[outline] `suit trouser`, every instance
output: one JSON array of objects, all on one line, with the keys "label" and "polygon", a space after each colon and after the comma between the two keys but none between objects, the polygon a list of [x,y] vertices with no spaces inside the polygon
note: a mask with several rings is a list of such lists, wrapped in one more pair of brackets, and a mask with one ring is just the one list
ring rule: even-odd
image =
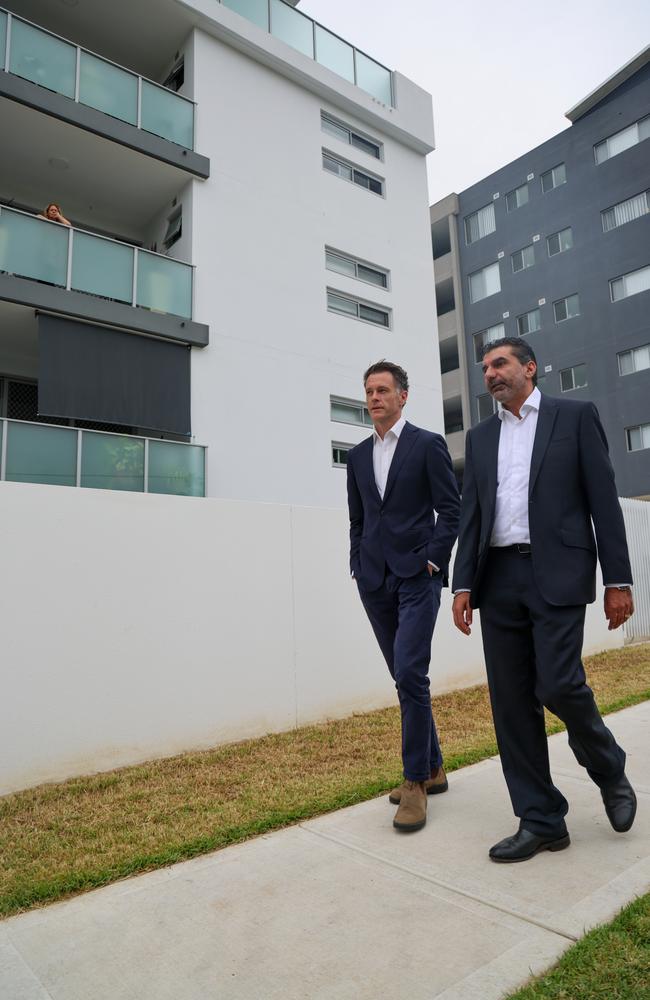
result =
[{"label": "suit trouser", "polygon": [[543,707],[547,708],[565,723],[571,748],[580,764],[586,768],[593,781],[601,787],[618,780],[623,774],[626,756],[602,720],[587,682],[581,657],[586,606],[556,606],[546,603],[535,584],[531,557],[511,549],[491,549],[481,589],[480,619],[493,715],[503,770],[515,814],[521,819],[520,826],[539,834],[563,834],[569,804],[551,780]]},{"label": "suit trouser", "polygon": [[381,588],[374,591],[365,591],[359,586],[360,596],[397,690],[401,712],[402,734],[402,755],[404,775],[407,780],[420,781],[428,779],[433,771],[443,763],[432,712],[428,672],[429,668],[433,632],[440,604],[442,581],[440,574],[433,576],[425,569],[422,573],[410,578],[399,578],[388,570]]}]

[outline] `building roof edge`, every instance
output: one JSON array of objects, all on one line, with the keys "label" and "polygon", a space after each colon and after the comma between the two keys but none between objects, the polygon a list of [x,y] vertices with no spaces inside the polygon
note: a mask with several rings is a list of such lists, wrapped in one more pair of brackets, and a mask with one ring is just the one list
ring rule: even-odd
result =
[{"label": "building roof edge", "polygon": [[565,116],[573,125],[596,105],[650,61],[650,45],[648,45],[572,108],[565,113]]}]

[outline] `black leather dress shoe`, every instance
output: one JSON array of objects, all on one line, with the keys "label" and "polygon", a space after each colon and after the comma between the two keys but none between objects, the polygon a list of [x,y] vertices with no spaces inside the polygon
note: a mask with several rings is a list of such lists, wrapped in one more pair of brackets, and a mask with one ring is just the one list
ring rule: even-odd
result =
[{"label": "black leather dress shoe", "polygon": [[570,837],[567,833],[559,837],[552,838],[539,835],[522,828],[514,835],[499,842],[490,849],[489,854],[491,860],[501,863],[513,863],[527,860],[543,850],[556,851],[562,850],[570,845]]},{"label": "black leather dress shoe", "polygon": [[635,819],[637,804],[635,792],[624,774],[618,783],[601,788],[601,795],[604,803],[607,816],[614,830],[618,832],[627,832],[631,827]]}]

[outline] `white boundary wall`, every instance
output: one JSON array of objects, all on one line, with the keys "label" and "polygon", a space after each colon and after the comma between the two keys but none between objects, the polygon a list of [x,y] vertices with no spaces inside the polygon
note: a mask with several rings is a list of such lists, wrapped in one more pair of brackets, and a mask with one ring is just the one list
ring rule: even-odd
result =
[{"label": "white boundary wall", "polygon": [[[347,518],[346,511],[208,499],[183,498],[6,483],[0,484],[0,657],[0,794],[41,783],[112,768],[393,704],[396,697],[347,569]],[[484,669],[478,624],[469,640],[451,626],[449,590],[445,590],[434,641],[431,676],[434,693],[484,681]],[[586,653],[623,644],[623,633],[606,631],[600,601],[588,611]]]}]

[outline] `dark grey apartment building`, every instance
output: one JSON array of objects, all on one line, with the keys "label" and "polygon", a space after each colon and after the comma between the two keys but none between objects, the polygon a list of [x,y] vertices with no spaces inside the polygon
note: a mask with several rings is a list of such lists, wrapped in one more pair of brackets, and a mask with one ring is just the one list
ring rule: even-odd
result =
[{"label": "dark grey apartment building", "polygon": [[480,365],[482,346],[504,335],[528,337],[538,358],[541,392],[594,401],[606,430],[621,496],[650,497],[650,106],[650,46],[566,114],[571,123],[567,129],[457,195],[452,195],[431,207],[431,215],[446,430],[457,474],[462,477],[462,441],[465,429],[492,414],[493,402],[485,390]]}]

